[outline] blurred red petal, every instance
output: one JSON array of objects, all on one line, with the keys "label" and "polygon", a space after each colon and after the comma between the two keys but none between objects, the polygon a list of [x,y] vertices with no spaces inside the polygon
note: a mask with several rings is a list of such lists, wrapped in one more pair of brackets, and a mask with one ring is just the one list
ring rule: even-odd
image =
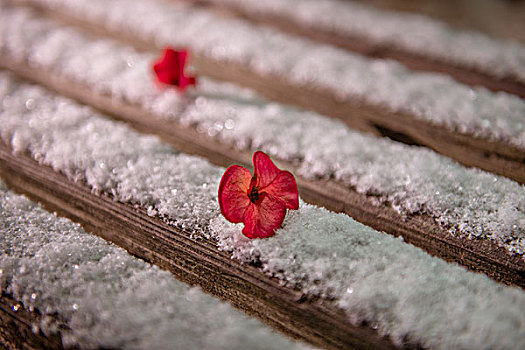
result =
[{"label": "blurred red petal", "polygon": [[248,197],[247,193],[251,179],[251,174],[246,168],[236,165],[232,165],[227,169],[222,178],[219,187],[218,195],[220,208],[221,212],[227,220],[234,223],[238,223],[242,222],[247,208],[252,204]]},{"label": "blurred red petal", "polygon": [[180,90],[182,91],[185,90],[186,87],[192,85],[196,85],[196,78],[183,76],[180,80],[178,85]]},{"label": "blurred red petal", "polygon": [[193,77],[187,77],[184,72],[186,61],[189,53],[185,50],[177,51],[167,47],[164,50],[161,58],[153,64],[153,69],[157,77],[158,81],[166,84],[178,86],[182,92],[187,86],[196,84],[196,79]]},{"label": "blurred red petal", "polygon": [[282,226],[286,213],[286,206],[284,202],[278,198],[263,192],[258,201],[253,205],[251,205],[246,209],[243,220],[245,225],[244,229],[242,230],[243,234],[249,238],[264,238],[273,236],[276,230]]}]

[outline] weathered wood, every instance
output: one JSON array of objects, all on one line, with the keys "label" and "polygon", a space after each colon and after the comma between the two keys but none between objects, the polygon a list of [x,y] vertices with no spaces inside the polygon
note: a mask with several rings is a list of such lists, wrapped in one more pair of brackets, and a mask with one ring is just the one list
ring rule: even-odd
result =
[{"label": "weathered wood", "polygon": [[307,300],[299,291],[281,287],[278,280],[267,277],[258,267],[238,263],[219,250],[211,241],[190,239],[190,234],[167,224],[159,219],[148,216],[145,209],[136,209],[132,205],[118,202],[107,195],[94,195],[86,185],[71,182],[64,176],[24,155],[14,155],[3,142],[0,146],[0,174],[9,187],[43,203],[45,207],[81,223],[85,228],[122,247],[134,255],[168,270],[184,282],[200,285],[205,291],[227,300],[249,314],[258,317],[276,329],[294,337],[328,349],[386,349],[394,347],[387,338],[380,337],[375,330],[366,326],[353,326],[342,312],[329,300]]},{"label": "weathered wood", "polygon": [[[415,245],[440,258],[463,265],[471,270],[484,273],[497,281],[525,288],[525,262],[518,256],[513,256],[502,248],[486,240],[462,239],[451,235],[431,218],[424,215],[402,216],[389,206],[378,204],[375,198],[369,197],[333,180],[310,180],[297,176],[301,197],[307,202],[325,207],[333,211],[345,213],[364,224],[396,236],[402,236],[407,242]],[[33,79],[64,95],[69,96],[94,107],[117,119],[128,123],[139,131],[157,135],[183,152],[204,157],[216,165],[227,166],[236,163],[251,167],[251,150],[239,150],[199,133],[195,129],[168,122],[136,106],[122,103],[103,95],[99,95],[87,88],[41,71],[35,71],[26,67],[10,66],[16,71],[29,79]],[[280,166],[296,173],[296,168],[290,163],[278,161]]]},{"label": "weathered wood", "polygon": [[[221,80],[231,81],[255,90],[268,99],[297,106],[315,111],[321,114],[342,120],[351,128],[381,136],[386,136],[401,142],[406,142],[427,147],[456,160],[466,166],[475,167],[510,178],[521,183],[525,183],[525,150],[503,142],[481,138],[475,135],[454,131],[419,119],[406,113],[392,112],[378,106],[369,105],[362,101],[339,100],[330,92],[314,86],[298,86],[285,82],[282,78],[265,75],[261,76],[247,68],[217,61],[205,56],[192,54],[192,63],[200,74]],[[131,37],[129,33],[122,33],[110,28],[104,28],[80,18],[73,18],[59,12],[53,12],[37,7],[42,13],[65,23],[77,26],[95,35],[109,36],[135,47],[140,50],[158,51],[155,41],[142,38]],[[18,62],[12,62],[6,57],[0,57],[0,66],[23,73],[28,71],[29,67],[25,67]],[[30,78],[41,73],[50,74],[35,69],[26,74]],[[15,0],[15,2],[24,2],[24,0]]]},{"label": "weathered wood", "polygon": [[468,30],[474,30],[482,32],[493,37],[518,41],[525,45],[525,1],[521,0],[483,0],[481,3],[476,0],[443,0],[439,1],[431,0],[408,1],[404,0],[363,0],[368,4],[381,9],[413,13],[432,17],[449,24],[451,26]]},{"label": "weathered wood", "polygon": [[0,294],[0,348],[4,348],[10,350],[56,349],[63,349],[62,343],[59,335],[45,336],[41,331],[33,332],[33,324],[38,324],[40,316],[37,310],[30,312],[22,307],[23,306],[10,296],[5,294]]},{"label": "weathered wood", "polygon": [[407,67],[414,70],[436,72],[446,74],[462,83],[473,86],[483,86],[494,91],[504,91],[525,98],[525,85],[511,76],[499,79],[474,67],[455,65],[449,62],[387,45],[381,45],[373,43],[362,37],[352,36],[321,28],[304,25],[285,15],[266,15],[247,11],[240,7],[230,4],[220,4],[203,0],[182,0],[219,12],[224,15],[241,18],[257,24],[272,27],[287,33],[300,36],[326,44],[335,46],[363,55],[376,58],[386,58],[398,61]]}]

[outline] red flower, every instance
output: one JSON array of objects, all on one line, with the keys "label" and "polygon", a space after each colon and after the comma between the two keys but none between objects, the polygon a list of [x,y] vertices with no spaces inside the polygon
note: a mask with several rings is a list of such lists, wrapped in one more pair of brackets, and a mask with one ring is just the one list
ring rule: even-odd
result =
[{"label": "red flower", "polygon": [[237,165],[233,165],[228,168],[221,179],[218,195],[221,212],[227,220],[233,223],[243,222],[245,226],[242,231],[244,235],[250,238],[263,238],[272,236],[281,225],[286,215],[286,209],[298,209],[298,190],[296,182],[291,172],[279,170],[265,153],[258,151],[253,154],[254,173],[253,178],[247,169]]},{"label": "red flower", "polygon": [[154,64],[153,69],[156,74],[158,81],[162,83],[178,86],[179,90],[184,91],[187,86],[196,84],[196,78],[185,76],[184,72],[185,64],[187,59],[188,53],[186,50],[176,51],[171,48],[166,47],[163,52],[163,56]]}]

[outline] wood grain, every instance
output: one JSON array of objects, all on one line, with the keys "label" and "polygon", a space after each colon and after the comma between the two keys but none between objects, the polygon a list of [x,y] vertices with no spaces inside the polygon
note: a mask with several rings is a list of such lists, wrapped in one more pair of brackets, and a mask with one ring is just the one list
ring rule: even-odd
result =
[{"label": "wood grain", "polygon": [[36,333],[33,332],[33,324],[38,324],[40,318],[40,314],[37,310],[30,312],[22,307],[18,302],[9,295],[5,294],[0,294],[0,348],[11,350],[56,349],[63,349],[62,343],[59,335],[45,335],[39,331]]},{"label": "wood grain", "polygon": [[149,216],[144,209],[136,209],[132,205],[118,202],[107,195],[96,196],[86,185],[71,182],[64,176],[54,172],[51,168],[40,165],[25,154],[14,156],[3,142],[0,146],[0,174],[9,187],[43,203],[47,209],[53,210],[82,224],[84,228],[122,247],[132,254],[168,270],[181,280],[193,285],[197,284],[205,291],[227,300],[249,314],[258,317],[276,329],[288,335],[328,349],[389,349],[394,347],[388,339],[379,336],[376,331],[366,325],[357,327],[353,326],[342,312],[328,300],[308,300],[298,291],[282,287],[277,280],[266,277],[258,267],[238,263],[216,248],[215,244],[208,241],[191,239],[190,234]]}]

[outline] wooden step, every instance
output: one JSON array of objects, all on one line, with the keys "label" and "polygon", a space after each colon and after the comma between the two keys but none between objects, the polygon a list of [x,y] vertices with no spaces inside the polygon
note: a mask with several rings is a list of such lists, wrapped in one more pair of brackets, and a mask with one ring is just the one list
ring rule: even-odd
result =
[{"label": "wooden step", "polygon": [[[281,287],[278,280],[270,278],[261,272],[257,267],[239,263],[217,248],[212,242],[192,239],[189,234],[148,215],[145,209],[136,208],[132,205],[116,201],[108,195],[95,195],[88,186],[69,181],[66,177],[24,155],[13,156],[11,149],[2,143],[0,147],[0,175],[10,188],[40,202],[47,208],[82,224],[85,229],[101,235],[101,237],[122,247],[132,254],[172,272],[178,279],[193,285],[198,285],[205,291],[227,300],[250,315],[258,317],[279,331],[327,349],[369,348],[376,349],[395,348],[391,342],[366,325],[355,327],[341,311],[329,300],[306,300],[300,291]],[[23,318],[16,322],[25,322]]]},{"label": "wooden step", "polygon": [[[401,142],[427,147],[453,159],[468,167],[475,167],[507,177],[521,183],[525,183],[525,150],[503,141],[496,141],[458,130],[454,130],[422,120],[405,112],[393,112],[383,107],[359,101],[338,98],[330,91],[314,86],[297,86],[276,76],[258,74],[246,67],[219,61],[198,53],[192,53],[192,62],[199,74],[221,80],[230,81],[253,89],[269,100],[290,104],[341,120],[351,128],[380,136],[385,136]],[[153,38],[135,36],[121,31],[117,28],[106,28],[100,24],[59,11],[53,11],[36,6],[42,15],[49,16],[63,23],[79,27],[97,36],[113,38],[141,50],[158,52],[163,45],[155,42]],[[0,65],[6,68],[11,68],[7,58],[1,58]]]},{"label": "wooden step", "polygon": [[[269,13],[262,13],[256,10],[250,11],[249,7],[237,6],[233,3],[204,0],[183,0],[216,12],[222,15],[247,20],[257,24],[272,27],[286,33],[304,37],[325,44],[336,46],[368,57],[390,59],[398,61],[407,67],[414,70],[440,73],[448,75],[464,84],[474,86],[482,86],[493,91],[504,91],[525,98],[525,84],[513,77],[509,76],[499,79],[485,71],[466,65],[455,64],[443,59],[433,57],[420,53],[412,52],[402,48],[386,44],[374,43],[364,37],[354,36],[319,26],[306,25],[289,16]],[[507,32],[507,36],[513,35]]]},{"label": "wooden step", "polygon": [[[313,180],[297,176],[301,197],[307,202],[325,207],[331,210],[344,213],[372,228],[389,233],[395,236],[402,236],[407,242],[415,245],[440,258],[463,265],[473,271],[483,272],[497,281],[525,288],[525,261],[518,255],[511,254],[487,240],[463,239],[451,235],[446,229],[441,227],[429,216],[417,214],[406,217],[387,205],[378,203],[374,196],[368,196],[334,180]],[[221,143],[216,139],[204,137],[192,127],[185,127],[178,123],[171,123],[139,107],[94,92],[89,88],[44,71],[11,62],[8,66],[12,71],[29,80],[37,82],[59,93],[96,108],[114,118],[128,123],[139,131],[157,135],[183,152],[204,157],[214,164],[224,166],[239,162],[250,169],[252,151],[248,149],[240,150]],[[279,161],[280,165],[296,174],[297,167],[290,163]],[[0,58],[0,64],[7,60]]]},{"label": "wooden step", "polygon": [[[44,147],[39,154],[23,154],[19,141],[15,143],[18,147],[17,154],[7,145],[0,146],[0,174],[11,187],[45,203],[48,209],[55,210],[84,224],[85,228],[98,233],[104,238],[115,242],[134,254],[169,270],[187,282],[201,285],[203,289],[229,300],[235,305],[253,315],[259,316],[277,329],[327,348],[345,348],[350,347],[365,348],[380,348],[393,346],[389,340],[373,338],[377,325],[352,326],[348,317],[352,311],[348,309],[346,316],[337,306],[345,298],[334,300],[328,297],[317,298],[306,292],[282,284],[283,279],[269,277],[259,265],[242,264],[227,253],[220,251],[212,240],[191,237],[193,227],[188,227],[188,231],[166,223],[147,209],[126,199],[122,202],[116,201],[114,197],[103,192],[94,193],[94,189],[82,182],[82,172],[93,170],[91,166],[70,169],[80,171],[75,182],[58,173],[60,166],[55,170],[32,159],[36,157],[53,165],[53,156],[46,160],[41,158],[46,152]],[[421,266],[434,266],[447,271],[444,278],[426,274],[423,276],[440,301],[444,284],[457,293],[466,292],[462,297],[462,302],[479,298],[478,290],[484,285],[492,297],[489,304],[508,309],[515,305],[501,299],[507,293],[523,303],[522,290],[497,285],[484,276],[467,273],[461,268],[445,264],[402,242],[364,227],[343,216],[327,213],[318,208],[309,212],[306,206],[302,220],[307,224],[309,214],[321,213],[333,224],[343,217],[344,223],[362,235],[363,243],[355,242],[357,247],[365,243],[364,252],[357,249],[358,257],[362,252],[366,255],[360,262],[361,266],[374,266],[374,256],[367,260],[366,251],[371,248],[387,263],[401,264],[394,274],[396,280],[408,278],[410,283],[399,288],[403,292],[417,290],[421,279],[409,275],[415,267],[406,264],[409,257],[421,262]],[[138,142],[146,138],[129,131],[122,135],[123,127],[104,120],[92,111],[90,118],[86,115],[87,125],[103,125],[110,128],[114,126],[121,136]],[[89,109],[78,106],[57,120],[49,113],[49,136],[70,117],[74,119]],[[11,95],[19,101],[12,105],[13,118],[22,117],[27,95],[20,92]],[[38,101],[36,109],[41,103],[45,115],[50,103],[56,102],[51,94],[34,93]],[[335,225],[334,231],[319,228],[310,233],[325,235],[328,241],[338,235],[336,231],[339,226]],[[412,302],[421,308],[421,296],[408,293],[409,297],[405,304],[408,310],[414,310],[411,306]],[[66,159],[68,154],[64,139],[50,137],[49,142],[62,145]],[[195,158],[192,162],[199,163],[193,173],[203,170],[208,173],[208,168]],[[33,128],[35,138],[26,139],[36,142],[33,152],[38,152],[38,130]],[[160,147],[151,148],[146,157],[155,158]],[[123,169],[109,160],[109,172],[112,168],[119,173]],[[331,249],[320,255],[336,260]],[[405,338],[401,344],[408,347],[418,345]],[[92,149],[89,145],[78,150],[87,155]],[[121,141],[121,151],[125,153],[130,145]],[[308,260],[310,256],[307,250],[297,254]],[[85,124],[79,123],[72,127],[85,131]],[[182,160],[185,156],[170,153],[173,159]],[[316,242],[310,247],[323,249],[323,243]],[[347,290],[346,286],[342,291],[356,297],[353,289]],[[381,297],[378,301],[372,300],[373,308],[381,305]],[[374,239],[369,242],[372,247],[366,247],[367,234]],[[176,208],[169,220],[176,220],[178,213]],[[94,167],[98,170],[100,158],[95,157]],[[303,244],[304,236],[298,235],[295,239]],[[428,292],[426,283],[421,285],[423,293]],[[212,183],[218,182],[218,174],[214,173]],[[391,248],[398,252],[390,256],[387,252]],[[24,92],[37,90],[26,85]],[[177,167],[176,163],[171,163],[164,171],[171,167]],[[70,146],[80,146],[73,139]],[[280,245],[279,249],[286,251],[286,246]],[[88,156],[79,158],[84,160],[92,159]],[[352,232],[346,232],[343,228],[343,233],[351,236]],[[97,117],[101,124],[93,123]],[[447,309],[439,306],[436,311]],[[465,287],[471,283],[474,289]],[[182,183],[172,184],[177,188]],[[448,280],[449,272],[454,277]],[[100,135],[110,135],[102,131]],[[498,295],[497,290],[505,292]],[[17,131],[24,130],[22,125]],[[392,247],[388,242],[395,242]],[[23,136],[18,140],[23,142]]]}]

